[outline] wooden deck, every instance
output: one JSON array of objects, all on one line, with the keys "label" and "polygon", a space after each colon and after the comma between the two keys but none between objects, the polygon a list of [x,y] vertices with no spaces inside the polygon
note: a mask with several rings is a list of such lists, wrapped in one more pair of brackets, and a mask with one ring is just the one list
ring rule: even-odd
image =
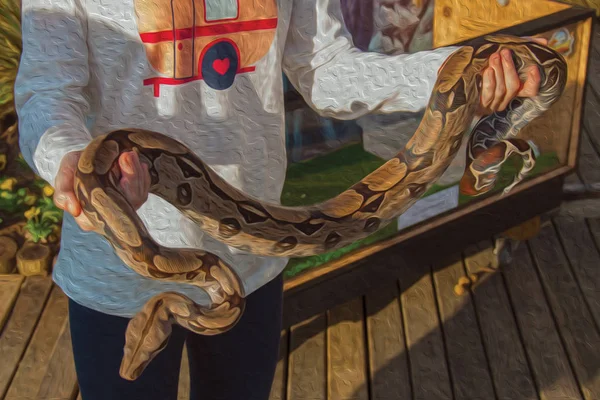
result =
[{"label": "wooden deck", "polygon": [[[586,96],[579,168],[565,183],[565,192],[570,198],[560,214],[552,216],[535,238],[519,244],[512,254],[512,261],[491,272],[486,271],[498,258],[492,251],[492,238],[488,238],[437,265],[432,265],[428,274],[407,268],[401,280],[282,331],[281,355],[271,395],[272,400],[301,400],[484,399],[575,399],[600,400],[600,198],[600,106],[600,31],[595,29]],[[66,297],[48,278],[5,275],[0,277],[0,400],[74,399],[79,395],[70,344]],[[179,399],[188,399],[189,377],[184,353]],[[468,282],[462,295],[456,295],[456,283]]]},{"label": "wooden deck", "polygon": [[[493,272],[484,272],[495,259],[491,238],[431,268],[427,275],[407,270],[403,280],[356,299],[294,326],[282,333],[281,356],[271,396],[272,400],[327,399],[354,400],[383,399],[600,399],[600,218],[576,218],[560,215],[550,220],[536,237],[527,242],[521,242],[514,252],[512,261]],[[74,399],[78,392],[70,344],[66,297],[47,277],[4,276],[0,278],[0,351],[2,362],[0,370],[0,398],[13,400],[38,399]],[[179,399],[186,399],[189,392],[189,379],[184,358]],[[462,276],[468,280],[476,282],[461,295],[456,294],[456,285]]]}]

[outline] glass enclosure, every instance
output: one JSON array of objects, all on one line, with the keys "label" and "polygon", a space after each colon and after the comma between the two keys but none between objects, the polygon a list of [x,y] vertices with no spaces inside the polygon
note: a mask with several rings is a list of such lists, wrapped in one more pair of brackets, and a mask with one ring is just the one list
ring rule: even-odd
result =
[{"label": "glass enclosure", "polygon": [[[286,181],[281,199],[283,204],[292,206],[317,203],[337,195],[378,167],[400,150],[414,133],[422,117],[418,114],[371,115],[351,121],[341,121],[320,117],[305,104],[300,96],[286,80],[286,133],[289,162]],[[381,1],[342,0],[345,23],[353,37],[356,46],[362,50],[393,54],[422,51],[433,48],[433,33],[434,0]],[[511,183],[522,164],[520,157],[510,157],[503,166],[495,189],[486,195],[475,197],[462,196],[457,186],[465,169],[466,138],[458,155],[445,173],[420,200],[396,221],[369,237],[350,246],[323,255],[291,259],[284,274],[287,280],[308,270],[338,258],[352,251],[404,232],[417,224],[448,211],[459,208],[498,193]],[[534,143],[539,151],[534,169],[528,174],[530,179],[565,164],[569,144],[570,116],[559,118],[557,113],[551,117],[538,120],[522,131],[521,137]],[[578,26],[574,24],[544,34],[551,46],[561,52],[567,60],[572,75],[576,73],[579,60],[574,49]],[[564,95],[555,108],[559,113],[573,112],[574,85],[569,85]]]}]

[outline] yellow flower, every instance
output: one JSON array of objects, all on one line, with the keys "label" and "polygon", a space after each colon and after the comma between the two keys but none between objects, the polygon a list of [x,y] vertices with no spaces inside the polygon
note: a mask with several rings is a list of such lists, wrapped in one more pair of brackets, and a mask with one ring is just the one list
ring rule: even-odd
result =
[{"label": "yellow flower", "polygon": [[48,197],[50,197],[54,194],[54,190],[52,186],[48,185],[45,185],[43,188],[43,194]]},{"label": "yellow flower", "polygon": [[37,200],[37,197],[33,195],[28,195],[27,197],[26,195],[24,202],[25,204],[30,206],[34,205]]},{"label": "yellow flower", "polygon": [[5,154],[0,154],[0,171],[4,170],[4,169],[6,166],[7,162],[7,158]]},{"label": "yellow flower", "polygon": [[25,217],[29,220],[36,216],[38,216],[40,213],[40,208],[38,207],[32,207],[24,213]]},{"label": "yellow flower", "polygon": [[0,189],[10,191],[14,190],[13,189],[15,183],[16,185],[17,180],[14,178],[9,178],[0,184]]}]

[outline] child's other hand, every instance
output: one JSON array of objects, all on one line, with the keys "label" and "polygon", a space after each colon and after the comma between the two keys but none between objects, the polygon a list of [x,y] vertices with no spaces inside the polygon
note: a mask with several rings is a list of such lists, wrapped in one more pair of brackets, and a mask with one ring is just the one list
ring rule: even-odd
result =
[{"label": "child's other hand", "polygon": [[[520,81],[516,68],[513,62],[511,53],[507,48],[499,52],[497,52],[490,56],[489,65],[482,73],[482,85],[479,114],[484,115],[488,115],[494,112],[505,110],[509,103],[516,97],[533,97],[538,94],[541,78],[538,68],[534,66],[530,67],[526,70],[526,79],[524,83]],[[543,45],[547,45],[548,41],[542,38],[529,38]]]},{"label": "child's other hand", "polygon": [[[55,186],[54,201],[57,207],[71,214],[82,230],[87,231],[93,230],[92,224],[82,211],[81,207],[74,192],[74,181],[77,165],[82,152],[79,151],[66,154],[63,158],[57,175],[55,181]],[[120,184],[122,192],[136,210],[147,200],[151,180],[148,170],[148,166],[140,161],[137,153],[132,152],[122,153],[119,159],[118,164],[121,173]]]}]

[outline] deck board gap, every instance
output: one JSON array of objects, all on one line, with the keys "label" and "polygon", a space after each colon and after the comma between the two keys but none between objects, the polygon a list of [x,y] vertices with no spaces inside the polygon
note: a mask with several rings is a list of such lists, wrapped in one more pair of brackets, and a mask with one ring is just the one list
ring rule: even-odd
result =
[{"label": "deck board gap", "polygon": [[555,330],[558,337],[574,380],[577,384],[576,386],[582,399],[585,399],[586,397],[582,389],[583,386],[580,380],[572,360],[572,356],[570,353],[561,329],[559,329],[559,325],[557,320],[556,313],[553,307],[548,294],[547,289],[540,271],[540,267],[537,259],[529,241],[526,241],[526,245],[528,250],[535,274],[540,283],[541,290],[549,310],[550,315],[554,324]]},{"label": "deck board gap", "polygon": [[441,339],[444,350],[444,354],[448,373],[448,377],[451,391],[452,399],[456,399],[455,386],[454,377],[453,376],[448,349],[446,334],[442,317],[440,309],[439,300],[438,289],[434,275],[434,269],[431,264],[429,267],[429,273],[432,285],[433,297],[440,330],[441,335]]},{"label": "deck board gap", "polygon": [[[551,219],[551,223],[554,230],[554,233],[560,245],[561,250],[565,256],[565,259],[569,270],[574,279],[578,291],[590,316],[594,316],[595,315],[592,308],[589,303],[589,300],[582,288],[579,275],[575,271],[571,260],[568,255],[568,253],[563,239],[560,233],[559,228],[556,223],[555,219]],[[600,326],[598,325],[598,321],[593,317],[594,325],[598,333],[600,333]]]},{"label": "deck board gap", "polygon": [[13,313],[14,305],[18,298],[21,292],[25,280],[23,277],[20,281],[18,288],[15,293],[12,297],[8,299],[9,304],[6,306],[8,309],[5,315],[0,315],[0,337],[3,333],[5,328],[6,328],[6,324],[10,319]]},{"label": "deck board gap", "polygon": [[[505,274],[500,267],[500,277],[506,293],[511,313],[515,323],[516,330],[523,352],[524,356],[538,399],[541,400],[542,387],[535,372],[536,371],[534,367],[528,351],[527,350],[527,346],[519,319],[516,312],[516,306],[511,292],[508,288],[509,283]],[[533,258],[530,247],[527,252],[532,260]],[[548,299],[545,297],[546,304],[551,308],[550,303],[548,303]],[[521,245],[525,245],[523,242]]]},{"label": "deck board gap", "polygon": [[[486,362],[486,364],[490,378],[491,384],[495,399],[499,399],[497,384],[493,377],[491,363],[488,352],[488,350],[485,344],[483,337],[484,334],[479,314],[478,306],[472,288],[469,288],[468,293],[472,307],[473,305],[474,316],[479,334],[479,337],[481,345]],[[466,277],[470,276],[466,265],[465,255],[462,251],[460,258],[462,266],[463,271]]]},{"label": "deck board gap", "polygon": [[400,324],[402,324],[403,334],[404,347],[406,355],[407,368],[408,376],[408,382],[410,390],[411,395],[411,399],[415,400],[415,394],[412,377],[413,373],[410,356],[409,345],[406,332],[407,332],[407,326],[406,326],[404,313],[402,301],[402,287],[399,280],[396,280],[396,286],[398,289],[398,294],[397,299],[399,307],[400,320]]},{"label": "deck board gap", "polygon": [[[39,311],[35,317],[34,323],[29,333],[27,338],[24,342],[23,348],[15,365],[14,369],[8,378],[5,389],[0,389],[0,398],[4,398],[8,391],[22,362],[26,352],[37,329],[42,315],[48,303],[54,284],[50,282],[50,287],[47,288]],[[28,282],[28,278],[25,278],[22,282],[17,296],[11,310],[10,317],[6,321],[5,328],[9,325],[14,309],[15,304],[19,299],[23,286]]]},{"label": "deck board gap", "polygon": [[361,296],[361,300],[363,316],[362,320],[363,330],[363,345],[365,357],[366,371],[366,377],[365,382],[367,394],[369,399],[373,399],[373,394],[372,373],[370,359],[371,361],[371,356],[369,348],[369,340],[368,336],[369,334],[368,319],[369,315],[367,306],[366,301],[366,296]]}]

